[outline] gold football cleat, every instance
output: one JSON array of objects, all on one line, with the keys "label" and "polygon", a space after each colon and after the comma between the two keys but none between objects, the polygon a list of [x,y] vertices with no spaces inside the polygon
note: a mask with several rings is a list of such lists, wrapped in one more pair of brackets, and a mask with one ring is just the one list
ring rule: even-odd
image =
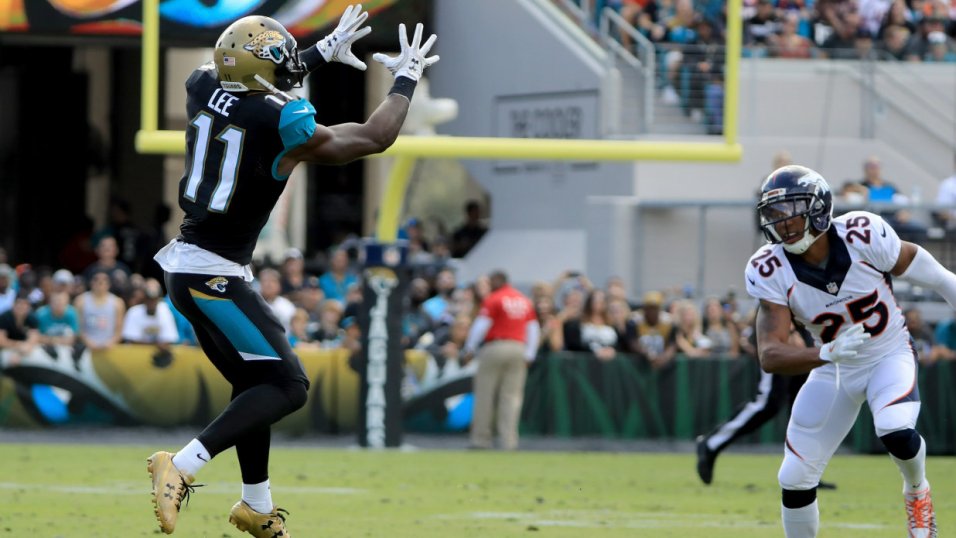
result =
[{"label": "gold football cleat", "polygon": [[167,534],[171,534],[175,529],[180,509],[184,499],[188,502],[189,494],[195,490],[192,484],[194,478],[178,470],[172,462],[174,454],[167,452],[157,452],[147,459],[147,467],[152,479],[153,498],[154,510],[162,531]]},{"label": "gold football cleat", "polygon": [[257,538],[291,538],[285,527],[285,515],[289,512],[281,508],[275,507],[271,513],[265,514],[257,512],[250,507],[244,500],[235,504],[230,513],[229,522],[235,526],[241,531],[247,532]]}]

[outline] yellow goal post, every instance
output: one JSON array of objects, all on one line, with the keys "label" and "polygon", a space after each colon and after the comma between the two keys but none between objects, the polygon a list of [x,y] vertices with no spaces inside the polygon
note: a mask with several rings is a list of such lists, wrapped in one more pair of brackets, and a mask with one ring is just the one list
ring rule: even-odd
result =
[{"label": "yellow goal post", "polygon": [[[382,202],[377,227],[377,236],[380,241],[391,242],[396,239],[408,181],[417,158],[627,161],[649,160],[658,161],[737,162],[742,157],[742,149],[737,139],[739,76],[742,37],[741,0],[730,0],[727,7],[725,86],[722,140],[713,142],[629,140],[545,139],[444,136],[401,136],[382,156],[398,157],[391,170]],[[159,0],[143,0],[141,126],[135,137],[135,148],[139,153],[160,154],[185,154],[185,131],[159,130],[158,124],[159,74]]]}]

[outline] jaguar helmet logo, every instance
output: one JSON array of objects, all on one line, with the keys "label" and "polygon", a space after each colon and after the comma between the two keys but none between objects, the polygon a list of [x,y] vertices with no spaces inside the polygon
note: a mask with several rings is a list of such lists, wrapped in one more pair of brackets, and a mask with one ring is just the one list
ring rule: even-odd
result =
[{"label": "jaguar helmet logo", "polygon": [[259,34],[243,47],[245,50],[249,51],[260,59],[269,60],[278,65],[282,65],[287,60],[286,43],[285,37],[279,32],[270,30]]},{"label": "jaguar helmet logo", "polygon": [[206,286],[215,291],[221,293],[225,293],[228,281],[225,277],[219,276],[209,280],[205,282]]}]

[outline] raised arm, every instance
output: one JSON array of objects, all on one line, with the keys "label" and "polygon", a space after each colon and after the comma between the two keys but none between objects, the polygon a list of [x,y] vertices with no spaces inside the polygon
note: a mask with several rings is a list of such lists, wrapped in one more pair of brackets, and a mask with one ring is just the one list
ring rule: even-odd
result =
[{"label": "raised arm", "polygon": [[382,63],[391,71],[395,78],[394,84],[385,100],[371,115],[365,123],[347,123],[327,127],[318,125],[308,141],[292,150],[281,159],[278,168],[280,174],[287,175],[300,161],[338,165],[369,155],[382,152],[394,143],[404,122],[415,87],[425,68],[438,61],[438,56],[425,57],[437,38],[434,34],[422,45],[421,41],[423,26],[418,23],[412,42],[408,42],[406,29],[403,23],[399,28],[401,51],[399,56],[393,58],[382,54],[374,54],[373,59]]}]

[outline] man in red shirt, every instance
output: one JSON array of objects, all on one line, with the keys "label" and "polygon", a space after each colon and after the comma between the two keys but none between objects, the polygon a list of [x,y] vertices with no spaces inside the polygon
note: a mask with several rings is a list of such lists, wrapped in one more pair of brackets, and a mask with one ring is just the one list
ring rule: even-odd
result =
[{"label": "man in red shirt", "polygon": [[502,271],[494,271],[489,278],[492,292],[484,300],[480,311],[471,328],[464,349],[466,358],[470,358],[479,344],[483,343],[477,357],[478,369],[474,379],[474,408],[472,420],[470,444],[474,448],[492,448],[492,423],[496,424],[501,448],[508,450],[518,449],[518,423],[521,411],[528,363],[534,360],[538,346],[540,331],[532,302],[520,292],[509,285],[507,275]]}]

